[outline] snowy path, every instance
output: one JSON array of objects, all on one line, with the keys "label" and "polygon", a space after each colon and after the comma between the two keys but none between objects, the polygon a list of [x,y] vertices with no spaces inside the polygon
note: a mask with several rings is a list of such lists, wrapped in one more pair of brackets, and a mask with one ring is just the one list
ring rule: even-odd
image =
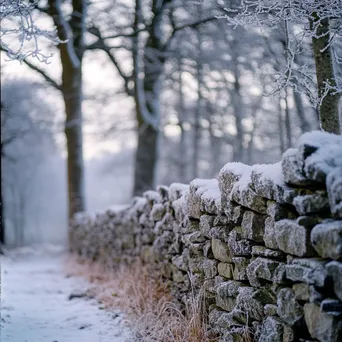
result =
[{"label": "snowy path", "polygon": [[87,283],[83,280],[76,278],[67,278],[64,273],[63,266],[63,256],[61,253],[17,253],[1,258],[1,325],[0,338],[1,342],[123,342],[128,341],[129,333],[127,326],[123,323],[123,314],[101,310],[98,303],[94,300],[79,298],[68,301],[68,297],[72,292],[83,290],[87,287]]}]

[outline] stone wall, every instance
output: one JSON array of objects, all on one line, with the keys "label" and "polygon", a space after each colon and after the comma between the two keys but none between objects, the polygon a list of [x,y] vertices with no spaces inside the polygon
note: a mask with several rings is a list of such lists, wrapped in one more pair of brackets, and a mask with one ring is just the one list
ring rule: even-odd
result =
[{"label": "stone wall", "polygon": [[155,191],[148,191],[124,208],[112,208],[94,215],[80,213],[71,221],[72,248],[81,255],[113,267],[122,262],[129,262],[138,257],[156,270],[161,277],[168,279],[175,298],[184,304],[195,293],[203,294],[209,322],[212,328],[220,337],[220,341],[240,341],[247,328],[253,333],[253,340],[263,342],[308,341],[334,342],[342,341],[342,137],[320,132],[312,132],[303,135],[299,140],[296,148],[288,150],[278,164],[249,166],[238,163],[230,163],[224,166],[217,179],[206,180],[196,179],[188,185],[173,184],[169,187],[161,186]]}]

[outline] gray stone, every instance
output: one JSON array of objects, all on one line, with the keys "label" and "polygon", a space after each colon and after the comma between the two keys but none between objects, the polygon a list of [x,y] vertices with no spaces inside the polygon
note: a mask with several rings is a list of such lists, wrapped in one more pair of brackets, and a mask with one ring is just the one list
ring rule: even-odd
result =
[{"label": "gray stone", "polygon": [[206,240],[203,236],[201,232],[192,232],[194,233],[186,234],[182,235],[181,238],[182,242],[187,245],[188,245],[191,243],[201,243],[206,241]]},{"label": "gray stone", "polygon": [[297,283],[292,286],[295,296],[296,299],[302,301],[309,301],[310,294],[309,293],[309,285],[305,283]]},{"label": "gray stone", "polygon": [[267,208],[267,199],[256,194],[256,192],[249,186],[248,186],[240,188],[238,187],[233,188],[231,195],[231,200],[232,200],[241,205],[245,207],[255,211],[261,214],[266,214]]},{"label": "gray stone", "polygon": [[188,270],[188,262],[187,258],[183,255],[179,255],[181,256],[174,256],[172,259],[172,263],[179,269],[185,272],[189,271]]},{"label": "gray stone", "polygon": [[326,183],[328,194],[329,201],[331,212],[334,216],[342,218],[342,167],[337,167],[327,175]]},{"label": "gray stone", "polygon": [[275,250],[267,248],[263,246],[253,246],[252,249],[252,255],[257,257],[258,256],[274,259],[283,259],[285,258],[285,254],[282,252],[278,250]]},{"label": "gray stone", "polygon": [[216,295],[216,305],[221,308],[227,311],[232,311],[236,304],[236,299],[235,297],[238,291],[235,287],[240,285],[236,282],[223,282],[217,286]]},{"label": "gray stone", "polygon": [[164,205],[160,203],[154,203],[152,209],[150,213],[150,218],[155,221],[161,221],[166,211],[166,209]]},{"label": "gray stone", "polygon": [[317,213],[326,213],[330,211],[330,209],[329,200],[326,192],[324,191],[317,191],[313,194],[311,194],[300,196],[296,196],[298,197],[294,198],[293,203],[295,207],[299,214],[303,215]]},{"label": "gray stone", "polygon": [[229,235],[227,244],[230,250],[230,253],[235,256],[247,256],[245,257],[251,256],[251,254],[253,243],[250,241],[243,239],[241,239],[241,235],[239,232],[240,227],[236,227]]},{"label": "gray stone", "polygon": [[273,249],[278,249],[278,245],[276,240],[275,231],[275,222],[273,218],[269,217],[265,220],[264,240],[266,248],[267,247]]},{"label": "gray stone", "polygon": [[202,266],[205,277],[205,279],[214,278],[217,274],[217,262],[216,260],[204,259],[202,263]]},{"label": "gray stone", "polygon": [[230,251],[228,245],[220,240],[216,239],[212,239],[211,241],[212,245],[212,249],[215,259],[216,259],[223,262],[232,262],[232,259]]},{"label": "gray stone", "polygon": [[203,236],[207,238],[210,238],[210,231],[213,226],[214,218],[214,216],[204,215],[203,214],[200,218],[199,228]]},{"label": "gray stone", "polygon": [[342,300],[342,262],[332,261],[327,264],[326,267],[328,274],[332,277],[333,281],[334,292],[339,299]]},{"label": "gray stone", "polygon": [[225,226],[216,226],[211,228],[209,235],[211,239],[219,239],[224,241],[228,241],[230,231],[235,227],[233,226],[227,225]]},{"label": "gray stone", "polygon": [[264,229],[265,223],[266,215],[263,215],[257,214],[251,211],[246,211],[243,215],[243,219],[241,225],[243,236],[244,238],[255,241],[259,242],[263,242]]},{"label": "gray stone", "polygon": [[281,263],[277,261],[272,260],[260,257],[258,257],[249,264],[247,268],[247,276],[249,281],[252,286],[259,287],[265,285],[265,280],[271,282],[273,279],[274,273],[276,269]]},{"label": "gray stone", "polygon": [[302,282],[306,283],[310,285],[314,285],[318,287],[322,287],[326,286],[328,279],[328,273],[324,266],[327,262],[319,259],[294,259],[291,265],[285,265],[286,271],[286,277],[291,280],[297,282]]},{"label": "gray stone", "polygon": [[296,297],[294,291],[289,288],[283,288],[278,292],[277,297],[277,314],[283,321],[292,326],[298,323],[302,319],[303,315],[303,309],[301,305],[296,301]]},{"label": "gray stone", "polygon": [[281,204],[271,200],[270,200],[268,201],[267,202],[267,215],[268,215],[276,221],[278,221],[282,219],[293,219],[297,218],[298,215],[293,206],[282,204]]},{"label": "gray stone", "polygon": [[338,167],[342,167],[342,139],[338,142],[332,142],[326,145],[321,147],[311,155],[305,160],[305,165],[304,170],[307,178],[315,181],[321,183],[325,183],[328,174],[333,170]]},{"label": "gray stone", "polygon": [[281,321],[277,318],[273,317],[267,317],[264,321],[262,325],[260,335],[258,341],[259,342],[283,342],[283,325]]},{"label": "gray stone", "polygon": [[311,336],[321,342],[337,342],[341,341],[342,337],[342,320],[338,317],[325,313],[321,311],[319,306],[313,303],[309,303],[304,305],[304,311],[305,321]]},{"label": "gray stone", "polygon": [[224,277],[229,279],[233,278],[233,273],[234,269],[232,264],[228,263],[223,263],[221,261],[218,265],[218,274]]},{"label": "gray stone", "polygon": [[236,225],[240,225],[242,221],[243,215],[244,211],[245,213],[245,208],[232,202],[228,202],[225,209],[224,208],[224,212],[230,224]]},{"label": "gray stone", "polygon": [[242,257],[235,257],[231,259],[234,264],[233,279],[236,280],[248,280],[246,272],[246,269],[248,265],[250,260],[246,258]]},{"label": "gray stone", "polygon": [[281,164],[280,162],[274,164],[258,165],[252,166],[251,181],[252,179],[253,188],[258,195],[265,198],[282,202],[283,198],[283,191],[285,186]]},{"label": "gray stone", "polygon": [[277,244],[278,248],[286,253],[302,257],[305,256],[309,256],[313,255],[313,250],[310,243],[310,231],[306,228],[291,220],[282,220],[275,223],[274,231]]},{"label": "gray stone", "polygon": [[337,221],[324,221],[320,224],[314,227],[311,233],[311,242],[317,252],[321,257],[325,258],[329,258],[333,259],[338,260],[342,259],[342,220]]},{"label": "gray stone", "polygon": [[278,284],[288,284],[289,282],[289,281],[286,277],[286,266],[285,264],[281,264],[275,269],[273,279],[273,283]]},{"label": "gray stone", "polygon": [[298,166],[297,155],[299,153],[298,149],[292,148],[286,151],[283,155],[281,163],[282,163],[282,168],[284,177],[284,181],[289,184],[297,186],[309,185],[312,183],[305,176],[302,167]]},{"label": "gray stone", "polygon": [[251,287],[243,287],[238,290],[239,293],[237,297],[236,304],[236,309],[244,310],[250,319],[255,320],[261,321],[264,317],[264,304],[275,304],[276,298],[268,290],[264,289],[260,289],[256,290]]}]

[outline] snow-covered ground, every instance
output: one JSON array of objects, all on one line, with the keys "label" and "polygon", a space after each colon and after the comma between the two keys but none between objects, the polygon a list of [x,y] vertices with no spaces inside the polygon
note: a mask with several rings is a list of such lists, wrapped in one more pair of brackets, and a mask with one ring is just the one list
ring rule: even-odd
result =
[{"label": "snow-covered ground", "polygon": [[1,256],[1,323],[0,338],[1,342],[122,342],[129,341],[130,337],[129,329],[124,320],[124,316],[119,312],[111,312],[100,309],[100,305],[96,300],[83,298],[75,298],[69,301],[69,294],[82,292],[89,286],[85,280],[73,277],[66,277],[63,263],[65,255],[61,250],[54,248],[24,248]]}]

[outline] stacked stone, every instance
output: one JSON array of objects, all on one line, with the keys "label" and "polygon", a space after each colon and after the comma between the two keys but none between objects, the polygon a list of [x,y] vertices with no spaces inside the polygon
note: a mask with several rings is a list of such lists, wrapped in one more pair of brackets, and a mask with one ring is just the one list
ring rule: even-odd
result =
[{"label": "stacked stone", "polygon": [[297,148],[288,150],[278,164],[249,166],[238,163],[229,163],[221,170],[218,179],[204,180],[196,179],[188,185],[173,184],[169,187],[161,186],[155,191],[149,191],[134,199],[132,204],[124,208],[112,208],[96,215],[78,214],[71,223],[71,246],[79,254],[113,267],[138,258],[154,269],[154,273],[168,279],[174,296],[184,305],[194,294],[199,297],[208,316],[212,331],[218,335],[221,341],[244,341],[248,336],[254,341],[266,342],[307,341],[336,342],[342,340],[342,137],[320,132],[314,132],[303,135],[299,140]]}]

